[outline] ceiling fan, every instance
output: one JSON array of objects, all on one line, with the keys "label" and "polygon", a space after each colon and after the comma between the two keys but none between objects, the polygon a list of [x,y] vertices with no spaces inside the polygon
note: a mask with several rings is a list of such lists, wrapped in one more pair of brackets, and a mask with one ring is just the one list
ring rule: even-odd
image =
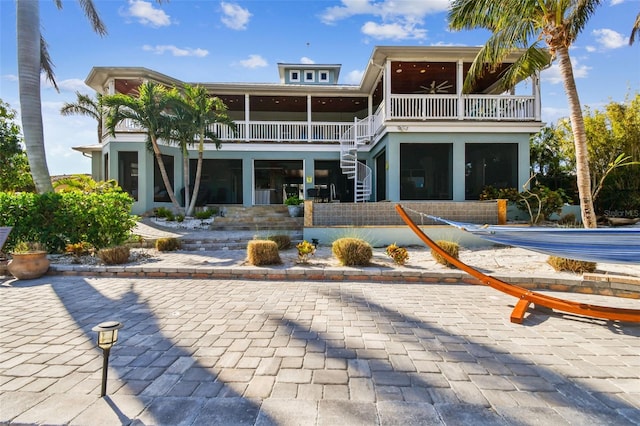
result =
[{"label": "ceiling fan", "polygon": [[428,86],[421,85],[419,88],[424,89],[416,93],[432,94],[443,93],[448,93],[448,89],[452,88],[454,86],[448,83],[448,81],[446,80],[438,84],[437,85],[435,80]]}]

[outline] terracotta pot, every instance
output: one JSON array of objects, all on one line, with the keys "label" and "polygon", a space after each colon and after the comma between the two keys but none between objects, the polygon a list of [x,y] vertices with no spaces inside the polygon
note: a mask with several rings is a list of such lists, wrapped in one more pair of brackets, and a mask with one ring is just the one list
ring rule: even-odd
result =
[{"label": "terracotta pot", "polygon": [[47,272],[50,264],[46,251],[35,251],[37,252],[19,253],[12,253],[12,259],[8,264],[7,269],[14,277],[20,280],[25,280],[39,278]]}]

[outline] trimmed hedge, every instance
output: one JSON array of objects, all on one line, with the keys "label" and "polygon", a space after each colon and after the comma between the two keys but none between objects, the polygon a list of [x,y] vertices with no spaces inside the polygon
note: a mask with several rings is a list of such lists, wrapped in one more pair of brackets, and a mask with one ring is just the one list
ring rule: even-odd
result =
[{"label": "trimmed hedge", "polygon": [[36,194],[32,193],[8,193],[0,192],[0,226],[9,226],[13,227],[3,250],[8,251],[19,241],[31,241],[43,243],[51,252],[63,252],[67,244],[86,242],[98,249],[120,245],[126,241],[136,223],[137,217],[130,214],[133,199],[125,192],[91,193],[71,192]]}]

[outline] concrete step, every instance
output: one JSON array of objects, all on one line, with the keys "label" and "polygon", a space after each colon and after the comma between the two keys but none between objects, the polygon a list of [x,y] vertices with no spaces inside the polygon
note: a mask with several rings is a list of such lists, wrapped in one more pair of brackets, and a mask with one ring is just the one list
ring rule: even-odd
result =
[{"label": "concrete step", "polygon": [[262,206],[254,206],[246,208],[241,206],[226,206],[221,209],[224,211],[224,216],[217,216],[211,226],[210,230],[225,231],[280,231],[285,230],[302,231],[304,222],[304,218],[300,217],[293,218],[289,216],[287,205],[264,205]]},{"label": "concrete step", "polygon": [[259,231],[252,235],[247,235],[247,233],[242,233],[237,238],[232,235],[222,238],[201,238],[193,237],[181,238],[181,250],[190,251],[203,251],[228,250],[241,250],[246,249],[248,241],[257,238],[267,238],[272,235],[276,235],[281,234],[290,236],[293,246],[303,240],[303,235],[302,231],[286,231],[278,232],[276,229],[271,231]]}]

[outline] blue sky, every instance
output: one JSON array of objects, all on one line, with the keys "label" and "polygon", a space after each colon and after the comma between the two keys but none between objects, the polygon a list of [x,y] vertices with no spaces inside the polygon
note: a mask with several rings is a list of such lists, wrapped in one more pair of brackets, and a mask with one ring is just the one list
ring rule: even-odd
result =
[{"label": "blue sky", "polygon": [[[278,82],[277,62],[342,63],[340,84],[358,84],[375,45],[482,45],[488,34],[482,31],[453,33],[447,29],[446,14],[449,0],[325,0],[321,1],[291,0],[216,1],[174,0],[160,4],[141,0],[93,0],[110,32],[104,39],[93,33],[76,0],[64,0],[62,11],[56,8],[53,0],[41,0],[41,19],[43,34],[47,41],[61,92],[57,93],[48,83],[43,83],[42,96],[46,151],[51,174],[90,173],[90,161],[70,147],[96,144],[95,122],[88,118],[60,116],[59,110],[64,102],[73,101],[77,90],[93,94],[83,82],[93,66],[135,66],[146,67],[187,82]],[[628,39],[635,17],[640,10],[640,0],[605,0],[571,50],[575,76],[582,105],[598,108],[611,101],[623,102],[626,94],[640,92],[640,41],[629,48]],[[15,38],[15,0],[0,0],[0,98],[19,110]],[[557,68],[553,66],[542,74],[543,120],[550,123],[568,114],[566,98]]]}]

